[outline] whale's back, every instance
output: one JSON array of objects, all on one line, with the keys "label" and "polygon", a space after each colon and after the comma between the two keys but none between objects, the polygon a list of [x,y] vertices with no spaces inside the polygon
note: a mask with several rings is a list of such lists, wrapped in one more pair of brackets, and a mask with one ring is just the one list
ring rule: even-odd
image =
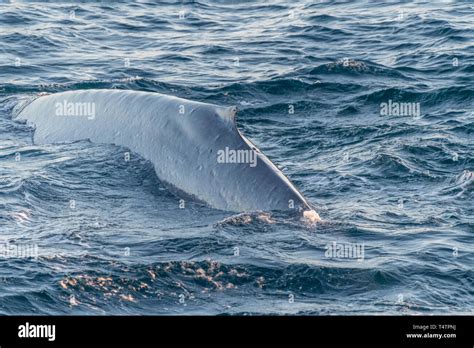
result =
[{"label": "whale's back", "polygon": [[[159,178],[166,183],[218,209],[234,211],[308,209],[308,205],[300,193],[272,162],[238,131],[235,122],[236,108],[202,103],[155,93],[118,90],[83,90],[66,92],[39,97],[21,111],[18,117],[35,125],[34,142],[40,144],[76,141],[88,139],[96,143],[109,143],[127,147],[152,162]],[[233,161],[227,157],[220,161],[219,156],[228,157],[240,153],[251,157],[255,154],[255,163]]]}]

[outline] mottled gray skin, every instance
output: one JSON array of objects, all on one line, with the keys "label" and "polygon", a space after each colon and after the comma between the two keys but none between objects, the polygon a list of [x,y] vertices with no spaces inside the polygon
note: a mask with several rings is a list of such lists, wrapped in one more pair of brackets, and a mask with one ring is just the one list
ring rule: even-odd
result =
[{"label": "mottled gray skin", "polygon": [[[118,90],[79,90],[60,93],[38,97],[21,111],[17,118],[23,119],[36,126],[34,142],[38,144],[75,141],[88,139],[96,143],[109,143],[124,146],[137,153],[153,163],[157,176],[166,183],[214,208],[227,211],[241,212],[248,211],[305,211],[311,209],[305,199],[293,185],[272,162],[238,131],[235,121],[236,109],[217,106],[154,93]],[[256,166],[252,167],[247,163],[217,163],[218,151],[227,148],[237,150],[255,150],[257,154]],[[57,115],[58,103],[64,104],[65,99],[69,103],[93,103],[95,110],[95,117]]]}]

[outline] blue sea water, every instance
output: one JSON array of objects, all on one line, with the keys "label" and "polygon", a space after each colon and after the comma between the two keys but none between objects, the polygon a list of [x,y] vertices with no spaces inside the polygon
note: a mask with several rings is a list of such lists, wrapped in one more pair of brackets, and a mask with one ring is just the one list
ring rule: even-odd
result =
[{"label": "blue sea water", "polygon": [[[472,314],[474,310],[473,202],[474,58],[474,6],[468,2],[428,2],[383,4],[378,2],[215,2],[199,1],[159,4],[143,1],[132,3],[0,3],[0,314],[304,314]],[[32,144],[32,128],[12,120],[18,106],[36,94],[95,88],[113,88],[157,92],[220,105],[238,105],[238,127],[293,181],[325,221],[313,226],[275,214],[249,213],[234,215],[189,202],[180,210],[179,199],[163,188],[150,163],[135,155],[126,163],[123,148],[84,141],[40,146]],[[413,103],[413,112],[403,115],[381,110],[390,103]],[[328,254],[334,243],[364,252],[355,257]],[[35,246],[36,257],[21,257],[20,247]]]}]

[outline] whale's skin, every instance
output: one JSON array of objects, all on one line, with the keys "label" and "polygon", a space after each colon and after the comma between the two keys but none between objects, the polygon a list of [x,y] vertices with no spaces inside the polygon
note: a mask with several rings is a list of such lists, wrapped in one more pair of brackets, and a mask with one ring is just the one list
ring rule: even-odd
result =
[{"label": "whale's skin", "polygon": [[[88,139],[95,143],[108,143],[123,146],[151,161],[159,180],[216,209],[235,212],[262,211],[303,211],[312,210],[304,197],[273,163],[243,135],[238,130],[235,121],[236,108],[213,105],[155,93],[125,90],[76,90],[41,96],[32,101],[18,114],[17,119],[24,120],[36,127],[33,140],[37,144],[42,144],[79,141]],[[217,159],[219,150],[227,148],[238,150],[255,150],[257,158],[256,166],[252,167],[247,163],[219,163]],[[95,117],[58,115],[58,103],[65,103],[93,103],[95,110]]]}]

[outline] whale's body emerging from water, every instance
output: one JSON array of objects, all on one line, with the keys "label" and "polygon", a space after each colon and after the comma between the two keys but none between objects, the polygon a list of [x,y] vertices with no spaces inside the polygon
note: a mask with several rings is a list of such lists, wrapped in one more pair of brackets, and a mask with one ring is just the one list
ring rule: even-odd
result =
[{"label": "whale's body emerging from water", "polygon": [[315,219],[319,219],[305,199],[274,164],[237,130],[235,119],[236,107],[222,107],[154,93],[119,90],[78,90],[38,97],[23,109],[17,117],[35,125],[34,142],[38,144],[87,140],[98,143],[109,143],[127,147],[153,163],[157,176],[165,183],[217,209],[236,212],[253,211],[291,210],[303,213]]}]

